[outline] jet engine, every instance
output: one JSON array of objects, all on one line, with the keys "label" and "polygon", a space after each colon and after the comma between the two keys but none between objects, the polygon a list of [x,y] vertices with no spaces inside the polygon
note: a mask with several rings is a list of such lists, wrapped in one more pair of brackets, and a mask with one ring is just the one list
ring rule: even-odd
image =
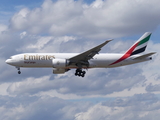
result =
[{"label": "jet engine", "polygon": [[52,62],[53,68],[65,68],[68,64],[67,60],[65,59],[53,59]]}]

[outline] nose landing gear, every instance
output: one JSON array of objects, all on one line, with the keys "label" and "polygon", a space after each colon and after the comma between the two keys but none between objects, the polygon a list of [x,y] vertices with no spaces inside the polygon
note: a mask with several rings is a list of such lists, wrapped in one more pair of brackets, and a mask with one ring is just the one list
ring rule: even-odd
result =
[{"label": "nose landing gear", "polygon": [[81,77],[79,76],[84,77],[86,73],[87,72],[80,70],[82,69],[76,69],[75,76],[77,76]]},{"label": "nose landing gear", "polygon": [[21,74],[21,71],[18,71],[18,74]]},{"label": "nose landing gear", "polygon": [[20,67],[16,67],[18,71],[18,74],[21,74]]}]

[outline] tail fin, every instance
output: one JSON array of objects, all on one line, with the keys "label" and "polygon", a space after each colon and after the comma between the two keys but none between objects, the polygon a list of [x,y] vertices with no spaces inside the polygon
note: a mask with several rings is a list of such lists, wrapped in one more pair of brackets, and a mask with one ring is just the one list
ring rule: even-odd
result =
[{"label": "tail fin", "polygon": [[129,56],[137,54],[144,52],[147,46],[147,44],[150,38],[151,34],[150,32],[147,32],[143,34],[139,39],[139,40],[134,43],[129,50],[127,50],[126,54],[127,54],[131,55]]},{"label": "tail fin", "polygon": [[[125,54],[119,59],[113,63],[109,65],[112,65],[122,61],[127,58],[131,56],[132,55],[138,54],[145,51],[147,44],[150,38],[151,34],[150,32],[147,32],[143,34],[142,37],[138,38],[140,39],[134,43],[129,49],[130,50],[127,50]],[[142,57],[147,56],[151,54],[149,54],[145,55]]]}]

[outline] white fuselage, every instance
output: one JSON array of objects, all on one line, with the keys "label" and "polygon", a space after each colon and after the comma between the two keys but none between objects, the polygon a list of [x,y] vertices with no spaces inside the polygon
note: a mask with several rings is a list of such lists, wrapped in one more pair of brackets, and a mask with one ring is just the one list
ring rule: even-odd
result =
[{"label": "white fuselage", "polygon": [[[79,54],[80,53],[25,53],[23,54],[19,54],[11,57],[11,58],[6,60],[6,64],[7,63],[14,66],[19,67],[50,67],[54,68],[53,63],[54,59],[64,59],[68,60],[68,59],[73,57]],[[151,59],[151,57],[148,57],[144,59],[135,59],[133,58],[137,57],[141,55],[134,55],[127,58],[117,63],[113,64],[116,61],[121,58],[124,54],[105,54],[101,53],[103,54],[98,54],[93,57],[94,58],[89,60],[89,64],[88,68],[108,68],[116,67],[133,64],[136,63],[143,62]],[[64,68],[66,69],[77,68],[77,66],[75,65],[68,65]],[[86,66],[81,67],[83,68],[87,68]],[[57,64],[59,64],[58,62]]]}]

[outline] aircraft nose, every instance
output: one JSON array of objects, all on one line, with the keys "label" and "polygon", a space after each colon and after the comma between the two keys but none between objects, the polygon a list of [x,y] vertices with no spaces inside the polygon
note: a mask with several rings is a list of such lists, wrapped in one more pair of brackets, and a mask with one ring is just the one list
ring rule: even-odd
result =
[{"label": "aircraft nose", "polygon": [[11,64],[11,59],[7,59],[5,62],[8,64]]}]

